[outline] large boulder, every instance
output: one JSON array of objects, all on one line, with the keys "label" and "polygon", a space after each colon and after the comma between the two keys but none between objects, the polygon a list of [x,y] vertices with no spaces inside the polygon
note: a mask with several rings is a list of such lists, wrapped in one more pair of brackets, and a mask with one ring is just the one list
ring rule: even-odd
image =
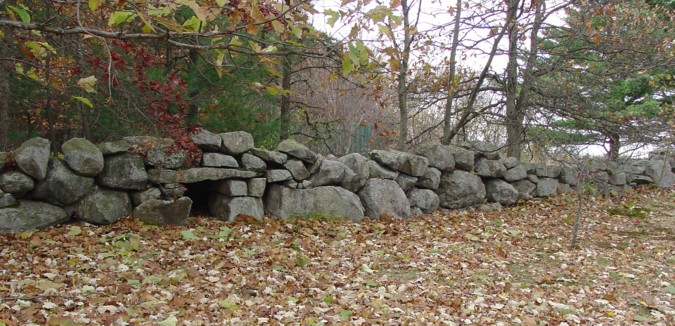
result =
[{"label": "large boulder", "polygon": [[72,170],[81,175],[93,177],[102,171],[104,166],[104,160],[102,152],[95,145],[85,138],[74,138],[62,144],[62,150],[65,161]]},{"label": "large boulder", "polygon": [[415,188],[411,190],[408,197],[411,208],[418,208],[422,212],[426,214],[431,213],[438,210],[440,201],[438,195],[433,191],[429,189],[421,189]]},{"label": "large boulder", "polygon": [[110,156],[105,158],[105,165],[103,170],[97,177],[98,184],[106,187],[113,188],[135,190],[142,190],[146,188],[148,179],[148,175],[145,169],[143,160],[139,155],[131,154],[124,154],[120,155]]},{"label": "large boulder", "polygon": [[356,192],[363,187],[370,176],[370,168],[368,164],[368,159],[359,153],[351,153],[339,158],[338,161],[347,166],[353,173],[353,175],[347,172],[340,185],[353,192]]},{"label": "large boulder", "polygon": [[301,181],[306,179],[310,177],[310,173],[307,169],[302,161],[295,159],[289,159],[283,166],[290,172],[293,177],[293,179],[297,181]]},{"label": "large boulder", "polygon": [[636,164],[645,168],[644,174],[652,179],[657,186],[661,188],[668,188],[672,187],[675,183],[675,175],[672,171],[672,169],[668,161],[660,159],[655,159],[649,160],[640,161]]},{"label": "large boulder", "polygon": [[221,149],[223,141],[220,135],[216,134],[205,129],[198,129],[189,134],[193,141],[200,149],[210,151],[217,151]]},{"label": "large boulder", "polygon": [[395,181],[382,179],[369,179],[358,194],[365,209],[365,215],[374,218],[378,218],[382,215],[389,215],[395,217],[407,217],[411,216],[410,204],[404,192]]},{"label": "large boulder", "polygon": [[105,156],[120,154],[127,153],[134,149],[134,144],[127,140],[119,140],[117,141],[107,142],[96,144],[97,147],[102,153]]},{"label": "large boulder", "polygon": [[527,173],[526,168],[522,165],[517,165],[507,169],[507,170],[502,173],[502,177],[507,181],[512,182],[520,180],[527,178]]},{"label": "large boulder", "polygon": [[517,158],[513,157],[507,157],[501,160],[504,165],[506,169],[511,169],[515,167],[520,164],[519,160]]},{"label": "large boulder", "polygon": [[475,152],[467,149],[452,145],[447,145],[447,149],[451,152],[455,161],[455,168],[471,172],[474,168],[474,162],[476,154]]},{"label": "large boulder", "polygon": [[414,187],[418,180],[418,178],[402,173],[400,173],[395,180],[404,192],[408,192],[410,190]]},{"label": "large boulder", "polygon": [[97,189],[86,196],[78,203],[75,209],[75,213],[78,218],[89,223],[96,224],[111,224],[130,214],[132,210],[131,200],[126,192],[103,189]]},{"label": "large boulder", "polygon": [[137,191],[130,194],[133,205],[137,206],[147,201],[154,199],[159,199],[162,197],[162,193],[159,188],[153,187],[149,188],[149,189],[141,191]]},{"label": "large boulder", "polygon": [[358,196],[351,192],[343,188],[330,186],[318,187],[310,189],[292,189],[274,184],[268,187],[264,200],[265,208],[270,214],[280,218],[287,218],[293,216],[308,216],[314,214],[319,214],[327,216],[335,216],[342,217],[353,220],[360,220],[364,218],[364,209]]},{"label": "large boulder", "polygon": [[265,178],[253,178],[247,180],[247,186],[248,196],[253,197],[257,197],[259,198],[263,196],[266,188],[267,182]]},{"label": "large boulder", "polygon": [[390,170],[386,168],[381,166],[376,162],[372,160],[368,160],[367,163],[369,170],[369,178],[374,178],[394,180],[398,176],[398,172]]},{"label": "large boulder", "polygon": [[211,167],[234,168],[238,168],[239,166],[238,162],[233,156],[227,155],[220,153],[204,153],[202,157],[202,166],[207,167]]},{"label": "large boulder", "polygon": [[428,167],[428,159],[422,156],[414,155],[408,153],[397,151],[375,150],[370,152],[370,157],[376,162],[396,171],[402,172],[412,176],[418,177],[424,175]]},{"label": "large boulder", "polygon": [[217,192],[224,195],[232,197],[242,197],[248,195],[247,182],[243,180],[219,180],[212,183],[212,189]]},{"label": "large boulder", "polygon": [[189,162],[190,153],[184,149],[178,148],[172,144],[170,145],[157,145],[153,147],[147,152],[146,159],[147,164],[158,168],[175,169],[186,167]]},{"label": "large boulder", "polygon": [[442,174],[440,170],[434,167],[428,169],[426,173],[422,177],[418,178],[416,185],[419,188],[429,189],[434,190],[438,189],[440,182],[441,176]]},{"label": "large boulder", "polygon": [[502,162],[495,160],[491,160],[486,158],[480,157],[476,162],[475,167],[475,171],[477,175],[485,177],[489,177],[494,178],[501,177],[506,170]]},{"label": "large boulder", "polygon": [[59,158],[50,159],[50,168],[45,179],[39,182],[35,187],[32,193],[33,198],[41,199],[56,205],[67,205],[74,204],[88,193],[94,184],[94,178],[81,176],[72,172]]},{"label": "large boulder", "polygon": [[273,183],[285,181],[290,180],[292,180],[292,175],[290,171],[282,169],[272,169],[266,171],[265,176],[268,184],[269,183]]},{"label": "large boulder", "polygon": [[516,203],[519,197],[519,191],[510,184],[502,180],[498,179],[492,179],[485,182],[486,194],[487,199],[493,202],[497,202],[503,205],[511,205]]},{"label": "large boulder", "polygon": [[552,166],[537,164],[535,169],[535,173],[538,177],[553,178],[558,178],[560,175],[562,171],[562,167],[558,166]]},{"label": "large boulder", "polygon": [[520,180],[512,183],[512,186],[518,191],[519,195],[520,198],[524,198],[525,199],[530,198],[532,193],[536,188],[537,187],[536,183],[532,182],[528,180]]},{"label": "large boulder", "polygon": [[36,137],[26,141],[17,149],[13,153],[14,160],[21,171],[39,180],[43,180],[47,174],[50,152],[50,144],[49,140],[40,137]]},{"label": "large boulder", "polygon": [[579,180],[576,171],[570,168],[562,168],[559,178],[560,182],[573,186],[575,186],[579,184]]},{"label": "large boulder", "polygon": [[181,197],[176,200],[168,200],[150,199],[142,203],[133,210],[133,217],[145,223],[156,225],[185,225],[189,216],[192,204],[192,200],[187,197]]},{"label": "large boulder", "polygon": [[184,170],[153,169],[148,171],[147,175],[150,181],[154,183],[160,183],[164,184],[169,183],[192,183],[210,180],[235,179],[245,179],[255,177],[260,175],[260,173],[252,171],[246,171],[234,169],[220,168],[205,167],[201,168],[192,168]]},{"label": "large boulder", "polygon": [[276,150],[283,153],[309,163],[312,164],[317,161],[318,155],[312,151],[305,146],[291,139],[287,139],[279,143]]},{"label": "large boulder", "polygon": [[483,202],[486,195],[486,190],[481,178],[468,172],[460,170],[456,170],[450,173],[442,174],[441,181],[437,193],[439,196],[441,207],[453,209],[469,207]]},{"label": "large boulder", "polygon": [[559,183],[557,179],[542,177],[538,179],[536,188],[533,193],[533,196],[538,197],[546,197],[556,195],[558,186]]},{"label": "large boulder", "polygon": [[221,149],[225,154],[232,155],[239,155],[244,153],[248,151],[254,147],[254,140],[251,134],[247,132],[241,131],[231,132],[223,133],[219,134],[222,140],[222,145]]},{"label": "large boulder", "polygon": [[210,196],[209,204],[209,208],[212,215],[220,219],[230,221],[234,221],[238,215],[245,215],[253,217],[261,221],[264,216],[264,208],[261,197],[231,197],[219,194],[214,194]]},{"label": "large boulder", "polygon": [[17,171],[7,171],[0,174],[0,189],[6,193],[10,193],[16,197],[22,197],[29,192],[34,188],[35,184],[34,180],[29,176],[21,172]]},{"label": "large boulder", "polygon": [[32,229],[41,229],[62,223],[68,220],[69,216],[63,208],[42,202],[23,200],[19,200],[19,204],[12,207],[0,208],[0,233],[9,232],[22,231]]},{"label": "large boulder", "polygon": [[308,180],[316,187],[328,185],[339,185],[342,181],[345,175],[347,170],[350,170],[346,165],[338,161],[328,160],[322,160],[319,164],[315,165],[314,169],[310,171],[312,174]]},{"label": "large boulder", "polygon": [[241,158],[241,166],[243,169],[263,173],[267,168],[265,161],[258,157],[252,154],[244,153]]},{"label": "large boulder", "polygon": [[430,166],[444,172],[450,172],[455,169],[455,162],[454,158],[453,153],[447,146],[440,144],[426,144],[419,147],[415,150],[416,154],[427,158]]},{"label": "large boulder", "polygon": [[249,151],[250,154],[254,155],[263,160],[267,162],[270,162],[282,165],[287,162],[288,158],[287,154],[282,153],[274,151],[270,151],[254,148]]}]

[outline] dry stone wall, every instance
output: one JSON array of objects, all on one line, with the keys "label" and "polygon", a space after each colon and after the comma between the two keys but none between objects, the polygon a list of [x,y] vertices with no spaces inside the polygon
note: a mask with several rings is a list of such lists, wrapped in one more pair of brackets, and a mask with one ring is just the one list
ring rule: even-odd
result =
[{"label": "dry stone wall", "polygon": [[245,132],[214,133],[202,129],[191,136],[202,152],[201,159],[195,166],[183,166],[190,154],[172,147],[172,140],[150,137],[127,137],[119,141],[94,144],[85,139],[75,138],[63,144],[60,155],[50,156],[50,142],[39,137],[29,140],[11,153],[0,152],[0,232],[42,228],[75,219],[95,224],[111,224],[128,215],[145,222],[158,225],[184,225],[191,214],[201,214],[232,221],[241,214],[261,219],[267,214],[280,218],[318,214],[358,220],[385,215],[403,218],[432,212],[440,208],[455,209],[471,208],[495,209],[516,203],[520,199],[551,196],[578,188],[582,182],[592,182],[599,190],[607,192],[638,184],[654,184],[660,187],[672,187],[675,182],[672,154],[657,151],[650,159],[621,164],[596,160],[575,168],[523,163],[514,158],[504,156],[492,145],[476,142],[464,142],[458,146],[433,144],[421,146],[412,153],[389,150],[373,150],[366,156],[355,153],[332,159],[325,158],[293,140],[282,141],[274,151],[254,148],[253,137]]}]

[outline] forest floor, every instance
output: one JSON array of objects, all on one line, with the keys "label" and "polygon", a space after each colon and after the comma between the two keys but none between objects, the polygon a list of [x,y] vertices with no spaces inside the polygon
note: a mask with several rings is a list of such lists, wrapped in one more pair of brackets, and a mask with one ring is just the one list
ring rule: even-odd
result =
[{"label": "forest floor", "polygon": [[204,217],[197,217],[185,227],[150,227],[128,218],[111,226],[65,225],[42,231],[0,234],[0,325],[123,325],[292,324],[315,325],[325,324],[386,325],[410,324],[485,325],[675,325],[675,191],[640,189],[616,196],[584,198],[578,246],[570,246],[574,217],[579,207],[576,195],[567,195],[524,203],[493,212],[443,210],[417,218],[366,220],[358,223],[317,216],[307,219],[224,222]]}]

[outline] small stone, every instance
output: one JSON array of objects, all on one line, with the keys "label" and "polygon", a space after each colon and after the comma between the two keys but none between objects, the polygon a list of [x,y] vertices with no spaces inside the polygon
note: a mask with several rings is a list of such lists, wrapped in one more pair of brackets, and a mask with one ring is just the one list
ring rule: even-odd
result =
[{"label": "small stone", "polygon": [[204,153],[202,157],[202,166],[207,167],[215,167],[234,168],[238,168],[239,165],[235,158],[231,156],[219,153]]},{"label": "small stone", "polygon": [[267,182],[265,178],[252,178],[254,179],[249,179],[247,182],[248,196],[253,197],[263,197],[266,187]]},{"label": "small stone", "polygon": [[216,191],[221,194],[229,196],[236,197],[247,196],[248,194],[247,184],[246,181],[240,180],[221,180],[219,181],[215,181],[212,185],[212,189]]},{"label": "small stone", "polygon": [[221,149],[225,154],[232,155],[239,155],[244,153],[248,151],[254,147],[254,140],[251,134],[243,131],[233,132],[223,133],[219,134],[222,140],[222,145]]},{"label": "small stone", "polygon": [[291,174],[288,170],[278,169],[271,169],[273,170],[268,170],[266,171],[266,175],[267,183],[272,183],[285,181],[293,179]]}]

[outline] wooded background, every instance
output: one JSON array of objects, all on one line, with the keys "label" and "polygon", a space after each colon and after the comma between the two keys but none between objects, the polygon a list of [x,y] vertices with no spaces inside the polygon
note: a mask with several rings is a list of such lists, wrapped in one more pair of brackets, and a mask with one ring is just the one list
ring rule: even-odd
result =
[{"label": "wooded background", "polygon": [[[600,1],[596,0],[563,1],[523,0],[483,1],[394,0],[390,1],[345,0],[338,6],[317,11],[316,2],[291,0],[57,1],[0,1],[0,152],[9,150],[36,134],[48,138],[55,150],[70,137],[85,137],[95,142],[142,134],[169,137],[186,150],[194,146],[187,134],[198,126],[217,132],[244,130],[253,133],[257,147],[272,148],[281,140],[292,137],[321,153],[338,155],[387,147],[410,149],[422,143],[437,142],[447,144],[463,140],[483,140],[503,147],[508,154],[523,160],[582,154],[588,145],[600,146],[611,160],[631,154],[631,150],[674,144],[675,111],[673,105],[675,62],[673,21],[675,1],[659,0]],[[342,26],[348,33],[329,35],[324,20],[330,26]]]}]

